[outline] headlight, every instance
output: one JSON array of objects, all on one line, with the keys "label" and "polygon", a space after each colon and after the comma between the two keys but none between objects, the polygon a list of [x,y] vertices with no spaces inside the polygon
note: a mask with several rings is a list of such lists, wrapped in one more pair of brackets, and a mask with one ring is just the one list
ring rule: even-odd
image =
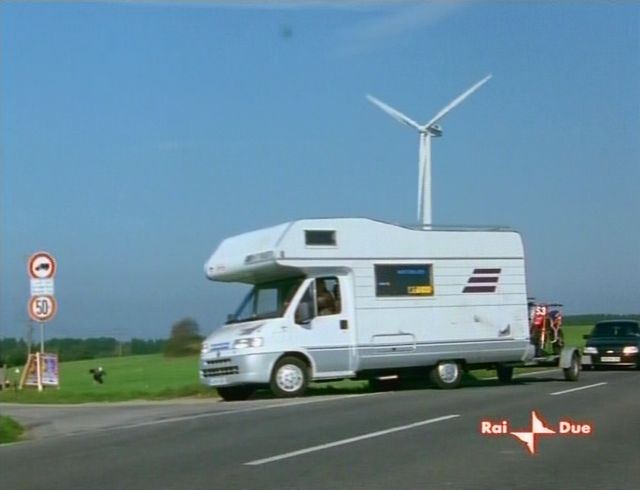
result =
[{"label": "headlight", "polygon": [[233,344],[233,349],[242,349],[252,347],[261,347],[263,344],[263,338],[259,337],[252,337],[246,338],[236,339]]},{"label": "headlight", "polygon": [[207,342],[203,342],[201,348],[201,354],[205,354],[207,353],[209,348],[209,344]]},{"label": "headlight", "polygon": [[597,354],[598,352],[597,348],[595,347],[585,347],[583,351],[584,354]]},{"label": "headlight", "polygon": [[628,354],[636,354],[640,351],[639,350],[637,346],[627,346],[629,347],[624,347],[623,352],[623,354],[627,355]]}]

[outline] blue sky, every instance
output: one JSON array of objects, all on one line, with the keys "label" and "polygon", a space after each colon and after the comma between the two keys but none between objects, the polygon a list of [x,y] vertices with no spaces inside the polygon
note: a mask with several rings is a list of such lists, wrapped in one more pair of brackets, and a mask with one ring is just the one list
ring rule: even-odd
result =
[{"label": "blue sky", "polygon": [[433,215],[435,224],[506,224],[522,232],[527,255],[529,295],[564,303],[566,313],[639,313],[640,303],[640,5],[634,2],[297,2],[191,2],[86,2],[2,2],[0,15],[0,336],[23,336],[29,290],[25,258],[43,248],[57,257],[56,292],[60,311],[47,327],[47,336],[165,337],[176,320],[193,315],[207,333],[236,307],[244,288],[206,281],[202,265],[223,237],[303,217],[367,216],[398,223],[415,223],[418,136],[368,103],[363,95],[371,93],[423,123],[471,84],[491,72],[494,78],[441,121],[445,136],[433,142]]}]

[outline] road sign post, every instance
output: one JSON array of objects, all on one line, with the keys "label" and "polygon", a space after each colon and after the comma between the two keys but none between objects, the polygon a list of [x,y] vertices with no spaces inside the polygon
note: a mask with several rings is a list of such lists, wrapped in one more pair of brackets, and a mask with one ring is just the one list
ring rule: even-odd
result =
[{"label": "road sign post", "polygon": [[54,278],[57,266],[55,259],[50,253],[42,251],[35,253],[28,258],[27,269],[30,281],[31,296],[28,305],[28,311],[32,320],[41,324],[42,330],[44,323],[52,319],[57,310],[57,304],[54,294],[55,290],[54,285]]},{"label": "road sign post", "polygon": [[31,319],[40,324],[40,352],[34,357],[30,354],[25,371],[31,370],[36,372],[36,384],[40,392],[44,388],[41,379],[42,365],[41,361],[44,354],[44,325],[54,317],[57,311],[57,303],[54,294],[54,278],[57,266],[55,259],[50,253],[42,251],[30,256],[27,263],[27,269],[30,280],[30,298],[28,302],[28,312]]}]

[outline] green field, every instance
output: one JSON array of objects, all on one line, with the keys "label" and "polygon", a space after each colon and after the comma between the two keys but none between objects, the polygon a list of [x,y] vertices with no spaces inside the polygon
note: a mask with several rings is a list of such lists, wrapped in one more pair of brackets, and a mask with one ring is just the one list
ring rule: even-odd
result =
[{"label": "green field", "polygon": [[[47,403],[78,403],[96,401],[120,401],[136,399],[166,399],[182,397],[217,397],[216,391],[200,385],[198,377],[198,356],[179,358],[166,358],[159,354],[108,358],[97,360],[68,362],[60,364],[60,388],[47,388],[41,393],[31,387],[21,391],[8,390],[0,391],[0,402]],[[312,384],[310,395],[340,393],[355,393],[367,391],[368,387],[365,381],[346,381]],[[590,332],[591,326],[570,326],[565,328],[565,339],[567,344],[580,347],[584,345],[583,334]],[[106,372],[104,384],[96,384],[88,370],[102,366]],[[494,377],[496,372],[492,370],[473,371],[473,377],[478,379]],[[526,372],[532,369],[520,369],[516,372]]]}]

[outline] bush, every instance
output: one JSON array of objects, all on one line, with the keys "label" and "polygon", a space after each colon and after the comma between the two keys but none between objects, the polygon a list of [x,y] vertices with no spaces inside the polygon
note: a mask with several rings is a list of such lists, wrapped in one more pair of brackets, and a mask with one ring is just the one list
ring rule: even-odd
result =
[{"label": "bush", "polygon": [[171,335],[165,346],[164,353],[165,357],[177,357],[194,355],[199,353],[203,338],[199,333],[199,327],[196,321],[191,318],[185,318],[174,324],[171,329]]}]

